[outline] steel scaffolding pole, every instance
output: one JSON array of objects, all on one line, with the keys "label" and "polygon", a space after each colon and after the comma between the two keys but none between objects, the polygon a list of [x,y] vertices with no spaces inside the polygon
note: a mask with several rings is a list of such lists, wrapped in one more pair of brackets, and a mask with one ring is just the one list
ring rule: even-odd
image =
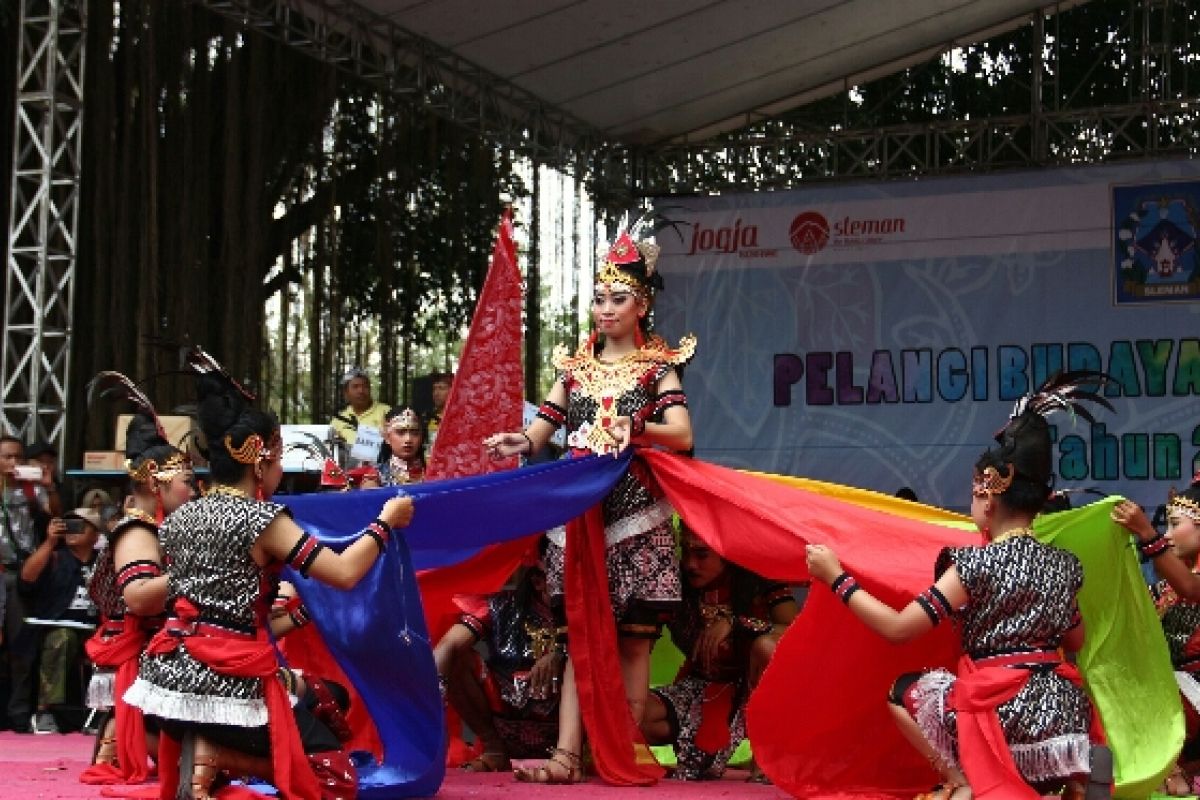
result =
[{"label": "steel scaffolding pole", "polygon": [[64,438],[77,240],[83,99],[85,13],[82,0],[21,0],[9,235],[7,241],[3,349],[0,358],[0,418],[6,431],[27,441],[44,440],[57,443],[61,452]]}]

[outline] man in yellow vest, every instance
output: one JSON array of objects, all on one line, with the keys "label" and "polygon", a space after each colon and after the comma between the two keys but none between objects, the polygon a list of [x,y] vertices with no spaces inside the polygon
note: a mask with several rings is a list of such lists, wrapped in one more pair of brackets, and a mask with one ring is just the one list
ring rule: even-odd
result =
[{"label": "man in yellow vest", "polygon": [[359,426],[366,426],[382,431],[385,417],[390,408],[387,404],[374,401],[372,396],[370,380],[366,372],[358,366],[349,369],[342,379],[343,395],[348,405],[334,415],[331,424],[337,434],[349,447],[354,444]]}]

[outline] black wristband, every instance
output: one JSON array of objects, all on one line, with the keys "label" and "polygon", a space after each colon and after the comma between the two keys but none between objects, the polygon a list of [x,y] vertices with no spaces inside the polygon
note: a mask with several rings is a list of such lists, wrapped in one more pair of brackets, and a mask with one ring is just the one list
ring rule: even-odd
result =
[{"label": "black wristband", "polygon": [[853,576],[845,571],[831,582],[831,590],[848,606],[852,595],[861,588]]}]

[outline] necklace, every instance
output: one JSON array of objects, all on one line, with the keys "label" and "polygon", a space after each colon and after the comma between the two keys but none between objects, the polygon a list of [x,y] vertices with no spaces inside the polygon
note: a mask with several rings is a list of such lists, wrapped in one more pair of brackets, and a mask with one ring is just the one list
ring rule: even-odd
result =
[{"label": "necklace", "polygon": [[250,495],[239,487],[221,484],[213,484],[206,493],[206,496],[217,495],[224,495],[242,498],[249,499]]},{"label": "necklace", "polygon": [[155,519],[152,515],[141,509],[136,507],[129,507],[125,512],[127,516],[157,528],[157,523]]},{"label": "necklace", "polygon": [[998,544],[1007,540],[1019,537],[1033,537],[1033,532],[1032,528],[1026,526],[1011,529],[997,536],[991,540],[990,544]]}]

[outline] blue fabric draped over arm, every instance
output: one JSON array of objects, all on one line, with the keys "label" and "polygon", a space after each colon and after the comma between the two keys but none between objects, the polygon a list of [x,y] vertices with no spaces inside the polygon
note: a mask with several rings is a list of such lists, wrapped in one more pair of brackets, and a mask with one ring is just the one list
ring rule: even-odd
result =
[{"label": "blue fabric draped over arm", "polygon": [[[360,796],[366,800],[387,800],[436,794],[444,777],[444,728],[442,704],[414,571],[457,564],[486,545],[524,537],[564,523],[601,500],[629,466],[629,452],[619,459],[595,457],[566,460],[483,476],[405,486],[403,492],[414,497],[415,512],[411,525],[395,534],[386,553],[352,590],[341,591],[288,571],[287,578],[294,582],[331,653],[358,690],[378,730],[384,751],[384,763],[359,770]],[[338,551],[356,539],[396,488],[291,496],[285,499],[299,525]]]}]

